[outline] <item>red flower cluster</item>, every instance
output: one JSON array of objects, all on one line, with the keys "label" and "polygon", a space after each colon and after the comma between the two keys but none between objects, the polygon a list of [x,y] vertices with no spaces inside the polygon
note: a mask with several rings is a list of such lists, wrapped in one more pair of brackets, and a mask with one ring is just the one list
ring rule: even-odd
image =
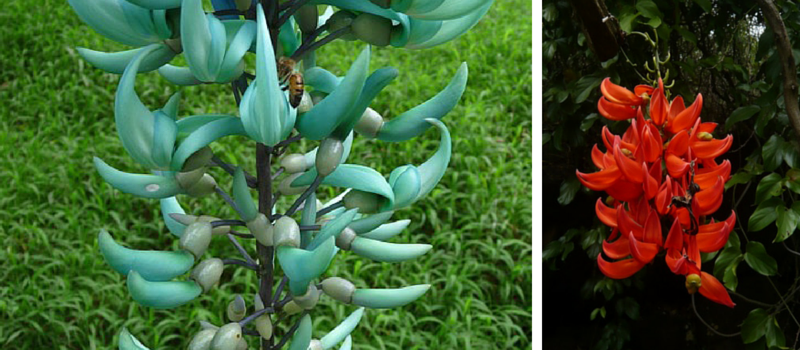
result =
[{"label": "red flower cluster", "polygon": [[[703,101],[699,93],[693,104],[687,107],[680,95],[668,103],[660,80],[657,88],[645,85],[636,86],[633,92],[612,83],[607,77],[601,84],[602,96],[597,105],[601,115],[610,120],[630,120],[631,124],[622,136],[614,135],[604,126],[602,138],[606,151],[602,153],[596,145],[592,149],[591,158],[600,171],[586,174],[576,170],[577,177],[584,186],[596,191],[606,191],[610,197],[605,203],[600,198],[596,203],[596,212],[599,219],[614,230],[603,244],[603,252],[597,258],[599,268],[608,277],[618,279],[628,278],[653,260],[660,251],[666,250],[666,263],[674,273],[687,276],[686,286],[690,293],[698,291],[709,300],[731,307],[735,306],[723,285],[712,275],[701,271],[701,252],[716,252],[724,246],[736,220],[735,212],[726,221],[716,222],[712,219],[707,223],[705,216],[712,214],[720,207],[725,183],[730,177],[731,167],[729,160],[719,163],[714,159],[727,152],[732,143],[732,135],[716,140],[712,135],[717,123],[702,123],[699,117]],[[671,226],[662,230],[662,222]],[[669,231],[665,240],[662,231]]]}]

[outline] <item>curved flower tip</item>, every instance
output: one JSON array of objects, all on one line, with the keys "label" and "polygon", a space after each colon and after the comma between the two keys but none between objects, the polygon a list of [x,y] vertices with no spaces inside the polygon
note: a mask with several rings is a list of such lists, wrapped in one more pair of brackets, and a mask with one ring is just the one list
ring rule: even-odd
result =
[{"label": "curved flower tip", "polygon": [[[86,48],[78,47],[77,50],[81,57],[95,67],[111,73],[122,74],[130,62],[142,51],[148,48],[144,47],[126,51],[110,53],[92,50]],[[159,68],[166,64],[174,58],[176,54],[169,46],[163,43],[150,44],[159,47],[155,51],[148,55],[142,63],[138,70],[138,73],[148,72]]]},{"label": "curved flower tip", "polygon": [[712,275],[705,272],[700,273],[701,284],[698,290],[699,290],[700,294],[712,301],[733,308],[736,304],[731,299],[725,287]]},{"label": "curved flower tip", "polygon": [[164,282],[146,281],[136,270],[132,270],[128,273],[127,282],[128,290],[133,299],[141,305],[158,309],[170,309],[184,304],[194,299],[202,293],[202,289],[195,281],[168,281]]},{"label": "curved flower tip", "polygon": [[592,190],[597,191],[605,190],[612,186],[620,177],[621,173],[616,166],[612,168],[608,168],[594,173],[585,174],[576,169],[576,175],[581,183],[586,187]]},{"label": "curved flower tip", "polygon": [[629,233],[628,238],[631,254],[635,260],[642,264],[646,264],[653,260],[653,259],[658,252],[658,245],[654,243],[650,243],[642,242],[636,239],[633,235],[633,233]]},{"label": "curved flower tip", "polygon": [[630,277],[641,269],[645,264],[640,262],[635,259],[626,259],[613,262],[609,262],[602,258],[602,253],[598,255],[597,260],[598,266],[602,273],[606,276],[613,279],[622,279]]},{"label": "curved flower tip", "polygon": [[83,22],[100,34],[115,41],[128,45],[138,47],[153,43],[157,43],[170,38],[172,34],[166,15],[166,11],[160,10],[153,11],[124,0],[69,0],[68,2]]},{"label": "curved flower tip", "polygon": [[600,85],[601,92],[606,99],[611,102],[624,105],[638,105],[642,103],[643,99],[627,89],[611,82],[609,78],[605,78]]},{"label": "curved flower tip", "polygon": [[128,331],[126,327],[124,327],[119,334],[118,341],[118,346],[119,350],[150,350],[145,346],[134,336]]},{"label": "curved flower tip", "polygon": [[99,158],[94,157],[94,165],[101,177],[113,187],[123,192],[147,198],[154,198],[159,199],[173,196],[184,192],[175,178],[158,175],[140,174],[133,174],[120,171],[112,167]]},{"label": "curved flower tip", "polygon": [[674,118],[670,118],[667,124],[666,130],[671,133],[675,134],[683,130],[687,130],[694,125],[701,112],[703,103],[702,94],[698,94],[696,99],[692,105],[678,113]]}]

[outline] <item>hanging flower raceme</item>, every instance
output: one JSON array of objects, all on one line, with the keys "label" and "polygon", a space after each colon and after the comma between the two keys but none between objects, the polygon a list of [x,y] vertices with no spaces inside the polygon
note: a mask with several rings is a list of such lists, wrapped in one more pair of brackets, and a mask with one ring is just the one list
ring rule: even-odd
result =
[{"label": "hanging flower raceme", "polygon": [[605,201],[598,199],[595,207],[598,218],[613,230],[596,260],[602,273],[611,278],[623,279],[631,276],[653,260],[660,252],[665,251],[665,261],[673,273],[686,276],[686,289],[692,294],[698,291],[709,300],[731,307],[735,306],[723,285],[712,275],[701,271],[701,253],[713,253],[723,248],[735,223],[736,217],[734,212],[725,220],[720,222],[706,218],[717,211],[722,203],[724,184],[730,178],[731,166],[729,160],[719,162],[715,159],[728,151],[732,143],[732,135],[716,140],[712,134],[717,123],[703,123],[699,118],[703,101],[699,93],[693,104],[686,107],[682,97],[667,101],[661,80],[656,88],[645,85],[636,86],[633,92],[610,82],[608,78],[601,83],[602,96],[598,103],[598,110],[605,118],[616,121],[630,120],[630,125],[622,136],[615,135],[605,126],[601,132],[605,153],[596,145],[592,148],[591,158],[598,171],[593,173],[576,172],[579,181],[585,186],[596,191],[605,191],[609,196]]}]

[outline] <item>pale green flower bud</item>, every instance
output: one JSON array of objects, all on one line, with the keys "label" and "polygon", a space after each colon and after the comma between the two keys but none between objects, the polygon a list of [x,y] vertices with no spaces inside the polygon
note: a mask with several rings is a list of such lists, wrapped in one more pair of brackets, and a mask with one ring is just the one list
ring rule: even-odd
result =
[{"label": "pale green flower bud", "polygon": [[371,108],[367,108],[360,118],[356,125],[354,126],[354,130],[359,133],[359,134],[368,138],[375,138],[380,130],[384,123],[384,119],[381,115]]},{"label": "pale green flower bud", "polygon": [[223,326],[217,331],[212,340],[211,347],[212,350],[236,350],[240,340],[242,339],[242,329],[238,322],[232,322]]},{"label": "pale green flower bud", "polygon": [[224,267],[222,260],[217,258],[211,258],[203,261],[194,268],[191,274],[191,278],[197,282],[202,287],[204,292],[208,292],[214,286],[218,283],[222,274]]},{"label": "pale green flower bud", "polygon": [[177,181],[181,188],[186,189],[190,188],[199,182],[205,173],[205,169],[202,167],[185,172],[181,172],[175,175]]},{"label": "pale green flower bud", "polygon": [[[340,29],[348,27],[352,25],[353,21],[357,16],[351,12],[344,10],[342,10],[335,13],[327,20],[326,24],[328,24],[328,32],[332,33]],[[351,33],[349,33],[339,37],[344,40],[351,41],[358,39],[357,37]]]},{"label": "pale green flower bud", "polygon": [[353,21],[351,27],[354,35],[359,39],[370,44],[378,46],[386,46],[390,44],[392,31],[392,23],[390,19],[369,13],[361,13]]},{"label": "pale green flower bud", "polygon": [[352,242],[357,238],[356,234],[353,230],[348,227],[343,230],[336,238],[336,246],[344,250],[350,250]]},{"label": "pale green flower bud", "polygon": [[254,321],[256,329],[261,337],[264,339],[268,339],[272,336],[273,330],[273,326],[269,315],[262,315],[257,318]]},{"label": "pale green flower bud", "polygon": [[343,200],[346,209],[358,208],[358,212],[364,214],[374,213],[377,212],[381,204],[381,197],[378,195],[373,193],[356,190],[352,190],[345,196]]},{"label": "pale green flower bud", "polygon": [[256,218],[245,224],[254,236],[259,243],[265,246],[272,246],[273,244],[274,228],[272,223],[268,219],[264,213],[258,213]]},{"label": "pale green flower bud", "polygon": [[187,172],[195,170],[203,167],[207,165],[211,160],[214,154],[210,147],[207,146],[202,148],[194,153],[185,161],[181,170],[183,172]]},{"label": "pale green flower bud", "polygon": [[234,299],[228,304],[226,312],[227,316],[230,321],[236,322],[241,321],[244,317],[246,313],[246,305],[245,301],[242,296],[237,294]]},{"label": "pale green flower bud", "polygon": [[204,329],[199,332],[195,335],[190,343],[187,348],[189,350],[211,350],[211,343],[216,331],[215,329]]},{"label": "pale green flower bud", "polygon": [[278,191],[283,195],[295,195],[303,193],[309,186],[293,187],[290,184],[304,173],[297,173],[291,175],[287,177],[279,183],[278,187]]},{"label": "pale green flower bud", "polygon": [[283,307],[283,312],[287,314],[287,315],[291,315],[299,313],[303,311],[304,309],[295,302],[294,300],[287,302]]},{"label": "pale green flower bud", "polygon": [[344,149],[342,141],[335,138],[326,138],[321,143],[317,152],[315,162],[315,166],[319,175],[322,176],[326,176],[333,172],[340,163]]},{"label": "pale green flower bud", "polygon": [[309,284],[308,288],[305,294],[300,296],[293,296],[293,301],[299,306],[307,310],[309,310],[316,306],[320,296],[320,291],[313,284]]},{"label": "pale green flower bud", "polygon": [[188,225],[180,239],[180,247],[189,251],[197,258],[201,257],[210,244],[212,233],[212,228],[210,223],[204,222],[196,222]]},{"label": "pale green flower bud", "polygon": [[353,283],[342,278],[336,277],[329,277],[322,281],[322,291],[331,298],[344,303],[351,303],[354,294],[356,289]]},{"label": "pale green flower bud", "polygon": [[279,165],[284,168],[286,173],[291,174],[303,172],[307,169],[304,155],[297,153],[286,155],[281,161]]},{"label": "pale green flower bud", "polygon": [[284,216],[277,220],[274,226],[274,246],[285,246],[300,247],[300,231],[299,226],[293,218],[286,216]]},{"label": "pale green flower bud", "polygon": [[202,178],[198,181],[194,185],[187,189],[187,194],[194,197],[201,197],[213,193],[217,185],[216,181],[212,176],[208,174],[204,174]]}]

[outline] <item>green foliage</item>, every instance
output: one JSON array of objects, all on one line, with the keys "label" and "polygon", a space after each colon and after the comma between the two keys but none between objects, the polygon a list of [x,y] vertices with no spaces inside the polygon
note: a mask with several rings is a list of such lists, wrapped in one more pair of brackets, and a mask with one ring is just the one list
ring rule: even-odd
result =
[{"label": "green foliage", "polygon": [[744,255],[744,259],[752,269],[766,276],[774,275],[777,271],[777,263],[775,259],[768,255],[763,245],[760,242],[752,241],[747,244],[746,250]]},{"label": "green foliage", "polygon": [[742,324],[742,331],[741,335],[745,344],[752,343],[765,335],[770,318],[767,312],[760,308],[752,310]]},{"label": "green foliage", "polygon": [[[131,232],[120,239],[120,244],[148,249],[177,249],[177,242],[162,223],[156,201],[136,198],[111,189],[90,167],[92,155],[103,155],[112,164],[131,164],[116,134],[110,110],[119,77],[88,66],[72,47],[79,45],[116,52],[124,48],[93,33],[76,17],[65,1],[8,2],[5,13],[14,14],[14,25],[0,32],[0,39],[6,45],[0,63],[0,171],[4,184],[0,189],[0,236],[3,267],[0,277],[0,347],[26,349],[69,349],[102,348],[116,341],[117,332],[124,325],[151,349],[185,348],[200,319],[222,324],[225,304],[237,293],[253,295],[258,281],[247,271],[225,270],[218,293],[200,296],[195,303],[172,312],[149,310],[134,304],[127,293],[123,278],[107,266],[96,246],[97,229],[103,227],[113,232]],[[450,168],[438,187],[403,215],[414,222],[397,242],[434,244],[438,252],[423,261],[392,264],[370,262],[349,253],[339,255],[331,274],[347,278],[361,286],[385,287],[423,282],[434,286],[422,300],[399,309],[365,316],[354,335],[356,349],[404,349],[426,344],[440,344],[443,349],[530,348],[531,284],[531,215],[530,196],[507,197],[506,193],[530,193],[531,109],[530,39],[517,33],[530,33],[529,16],[519,14],[521,7],[530,13],[529,1],[497,2],[479,25],[456,41],[425,51],[374,50],[374,66],[392,65],[413,76],[407,84],[390,84],[374,108],[390,118],[438,92],[454,73],[448,62],[470,61],[470,83],[460,105],[451,113],[454,153]],[[415,139],[416,145],[394,144],[386,147],[361,138],[354,141],[368,165],[386,173],[406,162],[420,164],[435,150],[440,138],[434,132]],[[237,110],[227,86],[185,87],[181,110],[194,114],[217,112],[235,114]],[[147,106],[162,106],[176,89],[153,72],[140,76],[136,90]],[[226,161],[253,169],[252,151],[241,138],[235,137],[211,146]],[[352,43],[336,43],[325,47],[317,59],[341,75],[358,49]],[[353,310],[328,300],[322,300],[314,324],[320,338]],[[185,202],[187,212],[218,212],[220,217],[233,217],[237,214],[214,199],[193,199]],[[231,256],[237,253],[231,245],[217,244],[208,249],[212,256]],[[302,143],[296,151],[311,150],[316,144]],[[216,178],[225,178],[223,170],[210,169]]]}]

